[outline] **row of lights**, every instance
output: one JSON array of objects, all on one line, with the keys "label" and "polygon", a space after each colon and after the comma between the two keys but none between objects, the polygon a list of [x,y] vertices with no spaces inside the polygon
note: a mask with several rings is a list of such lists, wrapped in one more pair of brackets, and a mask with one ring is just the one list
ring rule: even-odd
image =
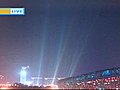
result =
[{"label": "row of lights", "polygon": [[[80,87],[84,87],[82,88],[89,87],[98,88],[96,87],[102,85],[106,87],[106,85],[112,85],[110,84],[114,83],[116,88],[120,85],[117,85],[118,83],[115,84],[114,82],[116,82],[120,81],[120,78],[118,77],[112,77],[110,78],[102,79],[98,79],[93,81],[92,79],[92,81],[82,82],[78,82],[75,84],[79,86]],[[74,87],[71,83],[71,85],[68,83],[66,83],[67,87],[69,87],[73,86],[73,89]],[[63,82],[63,86],[65,86],[66,87],[64,83]],[[110,86],[109,88],[111,88]]]},{"label": "row of lights", "polygon": [[33,77],[30,79],[43,79],[47,80],[52,79],[56,79],[60,80],[62,78],[47,78],[37,77]]}]

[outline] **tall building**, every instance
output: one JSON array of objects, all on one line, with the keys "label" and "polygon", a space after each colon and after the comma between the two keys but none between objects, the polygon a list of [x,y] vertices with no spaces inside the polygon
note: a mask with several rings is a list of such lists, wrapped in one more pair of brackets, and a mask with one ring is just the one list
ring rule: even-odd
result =
[{"label": "tall building", "polygon": [[25,67],[22,67],[20,73],[20,83],[25,84],[27,83],[27,69],[29,69],[29,66]]}]

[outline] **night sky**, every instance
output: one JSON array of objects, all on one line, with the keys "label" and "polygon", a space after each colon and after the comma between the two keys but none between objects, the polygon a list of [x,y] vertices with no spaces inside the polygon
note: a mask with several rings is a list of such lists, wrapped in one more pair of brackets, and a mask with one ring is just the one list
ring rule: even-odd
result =
[{"label": "night sky", "polygon": [[109,68],[118,67],[120,66],[120,0],[0,0],[0,7],[22,7],[26,8],[26,16],[0,16],[0,74],[5,76],[6,80],[14,82],[15,81],[19,81],[19,73],[22,66],[30,66],[30,70],[31,76],[52,77],[66,77],[80,75],[86,73],[92,72],[98,70]]}]

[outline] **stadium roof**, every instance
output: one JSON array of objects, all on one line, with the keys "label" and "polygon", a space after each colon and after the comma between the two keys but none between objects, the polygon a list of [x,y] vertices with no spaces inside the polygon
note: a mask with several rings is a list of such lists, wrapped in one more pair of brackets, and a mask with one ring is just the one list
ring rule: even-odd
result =
[{"label": "stadium roof", "polygon": [[113,77],[119,77],[120,75],[120,67],[116,67],[118,68],[113,68],[101,70],[89,73],[80,75],[80,76],[71,77],[63,79],[58,81],[58,83],[61,82],[72,82],[76,81],[74,82],[79,82],[91,80],[99,79]]}]

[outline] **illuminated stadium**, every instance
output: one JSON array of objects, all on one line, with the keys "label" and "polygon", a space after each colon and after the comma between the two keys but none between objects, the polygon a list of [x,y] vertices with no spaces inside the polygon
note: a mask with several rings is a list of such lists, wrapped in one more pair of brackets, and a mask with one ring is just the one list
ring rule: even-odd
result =
[{"label": "illuminated stadium", "polygon": [[58,81],[58,87],[64,89],[100,89],[98,88],[105,89],[119,89],[120,87],[120,67],[116,68],[114,68],[102,70],[98,71],[85,74],[79,76],[66,78]]}]

